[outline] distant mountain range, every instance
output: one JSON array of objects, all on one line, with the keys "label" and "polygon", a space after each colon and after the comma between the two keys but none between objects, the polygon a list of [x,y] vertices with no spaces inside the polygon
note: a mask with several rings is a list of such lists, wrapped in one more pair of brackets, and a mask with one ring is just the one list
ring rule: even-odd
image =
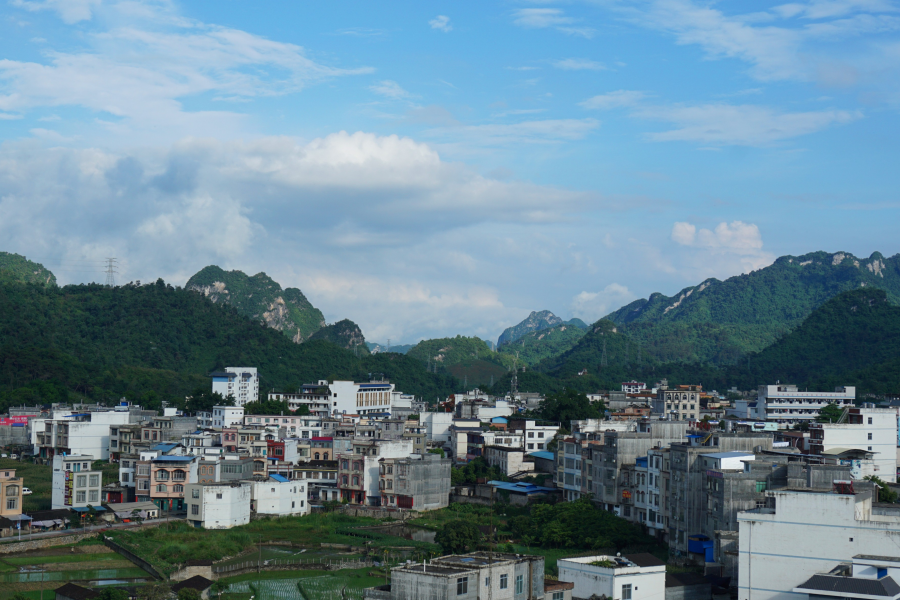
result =
[{"label": "distant mountain range", "polygon": [[518,324],[508,328],[502,332],[498,339],[497,345],[498,349],[504,345],[518,340],[527,334],[562,325],[570,325],[586,331],[587,326],[581,319],[575,318],[565,321],[548,310],[542,311],[532,311],[528,317]]},{"label": "distant mountain range", "polygon": [[722,281],[710,279],[682,290],[672,298],[656,292],[646,299],[636,300],[605,317],[642,345],[643,351],[663,362],[707,362],[715,364],[732,364],[748,353],[760,351],[797,326],[815,309],[831,298],[843,292],[864,287],[883,289],[891,302],[900,303],[900,254],[887,258],[877,251],[865,260],[846,253],[814,252],[800,256],[783,256],[768,267]]},{"label": "distant mountain range", "polygon": [[56,276],[40,264],[27,260],[24,256],[4,252],[0,252],[0,282],[21,283],[31,283],[48,286],[57,286]]},{"label": "distant mountain range", "polygon": [[406,354],[409,350],[415,346],[415,344],[411,344],[391,345],[367,342],[368,349],[373,353],[390,352],[402,354]]},{"label": "distant mountain range", "polygon": [[215,303],[224,303],[235,307],[238,312],[251,318],[262,321],[269,327],[281,332],[296,343],[302,343],[326,325],[322,312],[311,304],[298,288],[283,288],[263,272],[250,276],[238,270],[226,271],[217,266],[207,266],[189,279],[184,288],[189,290],[199,292]]}]

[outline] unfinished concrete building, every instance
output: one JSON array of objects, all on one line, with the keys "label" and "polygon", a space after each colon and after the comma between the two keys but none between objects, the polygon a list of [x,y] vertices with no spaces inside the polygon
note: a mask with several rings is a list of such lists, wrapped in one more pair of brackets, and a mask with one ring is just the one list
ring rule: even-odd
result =
[{"label": "unfinished concrete building", "polygon": [[447,507],[449,503],[451,467],[453,461],[436,454],[426,454],[422,455],[413,455],[403,458],[380,458],[379,476],[379,489],[383,506],[423,511]]}]

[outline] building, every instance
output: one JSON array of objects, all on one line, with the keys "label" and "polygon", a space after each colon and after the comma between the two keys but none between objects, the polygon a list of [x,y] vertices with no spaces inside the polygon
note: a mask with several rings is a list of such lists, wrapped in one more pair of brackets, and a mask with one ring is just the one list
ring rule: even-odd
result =
[{"label": "building", "polygon": [[848,408],[853,406],[855,398],[855,387],[851,386],[836,387],[834,392],[819,392],[799,391],[796,385],[759,385],[757,401],[748,403],[749,419],[778,423],[786,428],[799,423],[814,423],[821,410],[829,404],[834,404],[841,408]]},{"label": "building", "polygon": [[559,580],[573,583],[572,599],[585,599],[595,597],[604,597],[614,600],[665,600],[665,563],[652,555],[643,553],[620,557],[603,555],[573,558],[558,559]]},{"label": "building", "polygon": [[303,384],[297,394],[271,393],[268,398],[280,401],[287,401],[290,409],[295,410],[302,405],[308,406],[310,413],[323,416],[349,414],[367,415],[387,412],[391,413],[396,408],[407,414],[411,411],[411,398],[395,389],[395,385],[387,381],[370,381],[366,383],[358,383],[346,380],[320,380],[314,384]]},{"label": "building", "polygon": [[702,391],[702,385],[681,385],[671,389],[666,386],[662,386],[658,389],[656,398],[652,403],[652,413],[669,420],[692,421],[699,420],[701,407],[700,398]]},{"label": "building", "polygon": [[289,415],[276,416],[268,415],[245,415],[243,419],[243,427],[247,428],[254,427],[277,427],[281,437],[295,437],[303,439],[321,437],[322,417],[314,415]]},{"label": "building", "polygon": [[855,460],[853,479],[860,479],[867,476],[876,476],[886,482],[893,483],[897,481],[897,411],[893,409],[867,408],[849,408],[846,423],[810,423],[809,449],[811,453],[824,456],[840,454],[847,450],[859,450],[874,454],[870,459]]},{"label": "building", "polygon": [[817,574],[793,589],[794,594],[800,594],[803,600],[825,599],[837,596],[849,599],[869,600],[873,598],[897,600],[900,596],[900,561],[900,557],[878,556],[859,554],[830,571]]},{"label": "building", "polygon": [[23,509],[23,479],[16,476],[16,471],[12,469],[2,469],[0,472],[0,517],[8,517],[20,515]]},{"label": "building", "polygon": [[524,437],[524,448],[530,452],[534,451],[545,450],[548,443],[553,440],[559,430],[560,426],[559,422],[544,421],[540,421],[528,419],[510,419],[508,422],[508,430],[511,432],[520,432]]},{"label": "building", "polygon": [[94,457],[87,455],[56,455],[53,457],[52,500],[51,509],[63,509],[84,508],[90,505],[99,506],[101,501],[102,472],[91,470]]},{"label": "building", "polygon": [[352,504],[361,504],[371,506],[381,506],[380,475],[380,458],[406,458],[412,454],[412,441],[403,439],[397,440],[373,440],[354,440],[350,453],[338,453],[338,487],[342,499]]},{"label": "building", "polygon": [[529,473],[535,471],[534,459],[520,448],[512,448],[501,446],[486,446],[483,450],[483,455],[488,464],[493,467],[498,467],[505,475],[510,476],[522,473]]},{"label": "building", "polygon": [[638,394],[646,390],[646,383],[642,382],[638,382],[634,380],[629,381],[621,383],[621,391],[627,394]]},{"label": "building", "polygon": [[110,426],[129,424],[131,415],[127,410],[121,411],[114,411],[78,413],[51,419],[33,419],[31,423],[33,451],[36,456],[50,463],[56,455],[64,453],[68,455],[74,454],[89,455],[99,460],[108,460],[110,448]]},{"label": "building", "polygon": [[150,489],[149,498],[162,509],[168,511],[180,511],[185,509],[185,486],[198,481],[199,456],[161,456],[150,460]]},{"label": "building", "polygon": [[[900,535],[900,505],[874,504],[872,487],[854,489],[854,482],[835,482],[833,491],[823,492],[786,490],[770,492],[767,506],[739,514],[739,549],[738,600],[769,600],[791,598],[818,588],[815,576],[833,571],[852,557],[866,558],[875,565],[863,565],[869,573],[878,575],[877,568],[894,568],[897,546],[896,541]],[[831,589],[842,597],[861,597],[848,592],[859,587],[849,586]],[[885,597],[872,592],[867,598]],[[822,598],[831,594],[815,594]]]},{"label": "building", "polygon": [[300,463],[293,467],[294,471],[293,479],[305,479],[307,483],[308,501],[314,503],[339,500],[339,492],[337,488],[337,461],[312,460],[305,463]]},{"label": "building", "polygon": [[379,488],[382,506],[394,507],[422,511],[447,507],[449,503],[451,466],[452,461],[437,454],[414,455],[403,458],[384,458],[380,460],[379,475]]},{"label": "building", "polygon": [[212,393],[218,393],[224,398],[233,398],[235,405],[241,407],[250,402],[257,402],[259,395],[259,375],[256,368],[248,367],[227,367],[222,371],[210,373],[212,380]]},{"label": "building", "polygon": [[184,435],[192,433],[197,430],[197,418],[173,415],[167,415],[160,417],[153,417],[149,422],[142,426],[141,433],[141,441],[148,444],[154,444],[162,442],[181,442]]},{"label": "building", "polygon": [[475,552],[464,555],[451,555],[433,559],[427,564],[411,564],[394,568],[391,572],[391,585],[377,588],[385,593],[384,598],[392,600],[418,600],[422,598],[472,600],[507,600],[544,599],[544,557],[501,553]]},{"label": "building", "polygon": [[196,527],[207,529],[225,529],[249,523],[250,519],[251,495],[251,484],[247,482],[191,484],[186,486],[187,508],[187,520]]},{"label": "building", "polygon": [[290,480],[280,475],[271,475],[265,480],[251,482],[251,512],[262,515],[275,515],[279,516],[292,515],[304,515],[309,513],[308,493],[306,480]]},{"label": "building", "polygon": [[243,424],[244,410],[242,406],[214,406],[211,411],[198,411],[197,416],[198,421],[197,424],[201,429],[216,428],[218,429],[237,426]]}]

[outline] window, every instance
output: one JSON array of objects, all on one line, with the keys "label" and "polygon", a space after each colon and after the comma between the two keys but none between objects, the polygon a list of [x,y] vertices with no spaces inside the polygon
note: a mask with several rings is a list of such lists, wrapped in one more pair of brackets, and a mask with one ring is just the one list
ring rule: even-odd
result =
[{"label": "window", "polygon": [[191,497],[194,498],[199,498],[200,496],[200,490],[196,488],[192,489]]},{"label": "window", "polygon": [[97,490],[90,490],[89,493],[89,502],[94,503],[98,502],[99,500],[99,491]]},{"label": "window", "polygon": [[14,485],[11,485],[6,487],[6,496],[18,496],[18,486]]},{"label": "window", "polygon": [[216,499],[219,500],[221,500],[223,497],[222,493],[217,493],[216,495]]},{"label": "window", "polygon": [[553,592],[552,599],[553,600],[563,600],[564,598],[564,592],[559,591],[561,592]]},{"label": "window", "polygon": [[872,417],[868,417],[867,421],[869,425],[873,424],[873,420]]},{"label": "window", "polygon": [[177,493],[183,493],[184,489],[184,486],[182,485],[175,485],[174,488],[174,492]]},{"label": "window", "polygon": [[159,493],[166,493],[167,491],[167,486],[163,484],[160,484],[156,486],[156,491]]},{"label": "window", "polygon": [[528,438],[534,438],[534,432],[528,432]]},{"label": "window", "polygon": [[90,483],[90,487],[98,487],[100,484],[100,476],[98,475],[90,475],[89,479]]},{"label": "window", "polygon": [[86,487],[87,477],[85,476],[77,476],[76,481],[76,487]]},{"label": "window", "polygon": [[632,596],[632,584],[623,584],[622,589],[621,600],[631,600]]},{"label": "window", "polygon": [[870,431],[868,434],[868,439],[870,442],[873,438],[873,435]]},{"label": "window", "polygon": [[17,508],[17,502],[18,498],[8,498],[7,501],[6,506],[7,510],[13,510]]},{"label": "window", "polygon": [[503,573],[500,577],[500,589],[507,589],[508,587],[508,575],[504,574]]},{"label": "window", "polygon": [[76,492],[76,502],[79,503],[84,503],[85,501],[86,495],[84,491],[80,491]]},{"label": "window", "polygon": [[518,595],[524,593],[524,575],[517,575],[515,585],[515,594]]},{"label": "window", "polygon": [[490,577],[485,577],[485,581],[484,585],[487,587],[491,586],[490,585]]},{"label": "window", "polygon": [[199,505],[195,504],[194,503],[191,507],[191,514],[194,515],[199,515]]},{"label": "window", "polygon": [[468,593],[468,577],[461,577],[457,579],[457,595],[463,595]]}]

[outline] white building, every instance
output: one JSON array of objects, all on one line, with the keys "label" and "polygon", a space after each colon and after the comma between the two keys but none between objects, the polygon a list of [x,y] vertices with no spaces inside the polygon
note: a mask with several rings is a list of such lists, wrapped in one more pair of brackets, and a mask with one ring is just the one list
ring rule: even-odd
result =
[{"label": "white building", "polygon": [[534,471],[534,461],[525,462],[526,452],[520,448],[514,448],[499,446],[486,445],[483,450],[483,456],[488,464],[493,467],[497,467],[507,476],[513,475],[518,473]]},{"label": "white building", "polygon": [[314,384],[304,384],[298,394],[286,394],[274,393],[269,395],[270,399],[287,401],[291,410],[295,410],[302,405],[308,406],[311,413],[318,414],[326,412],[330,415],[354,414],[361,415],[388,413],[396,408],[408,413],[412,405],[412,397],[396,390],[394,384],[386,381],[372,381],[365,383],[359,383],[347,380],[336,380],[332,382],[320,380]]},{"label": "white building", "polygon": [[249,523],[251,510],[251,484],[245,481],[239,482],[235,481],[228,483],[197,483],[185,485],[185,499],[187,511],[187,520],[196,527],[207,529],[225,529]]},{"label": "white building", "polygon": [[482,432],[480,435],[483,440],[485,446],[502,446],[512,448],[524,449],[524,435],[518,432],[498,431],[492,431],[488,430]]},{"label": "white building", "polygon": [[797,594],[806,595],[807,599],[812,600],[832,598],[868,600],[875,598],[897,600],[900,596],[900,587],[897,583],[900,579],[900,558],[868,555],[858,555],[835,569],[815,575],[792,590]]},{"label": "white building", "polygon": [[101,502],[102,472],[91,470],[94,457],[89,455],[56,455],[53,459],[53,466],[51,508],[55,510],[60,509],[83,508],[89,505],[100,506]]},{"label": "white building", "polygon": [[199,428],[218,428],[239,426],[243,423],[244,417],[244,406],[214,406],[211,411],[198,411],[197,415]]},{"label": "white building", "polygon": [[285,437],[295,437],[309,439],[322,436],[322,418],[314,415],[308,415],[298,416],[290,415],[244,415],[243,420],[243,427],[276,427],[284,429]]},{"label": "white building", "polygon": [[644,553],[621,557],[605,555],[562,559],[558,559],[559,580],[574,583],[572,599],[585,599],[604,596],[612,600],[665,600],[665,563],[652,555]]},{"label": "white building", "polygon": [[93,456],[98,460],[109,460],[110,426],[129,424],[130,414],[126,411],[101,411],[88,413],[72,414],[58,418],[44,419],[33,419],[30,424],[31,428],[31,438],[34,455],[49,461],[59,454],[84,454]]},{"label": "white building", "polygon": [[235,405],[242,406],[250,402],[257,402],[259,395],[259,375],[257,369],[252,367],[227,367],[222,371],[211,373],[212,381],[212,392],[221,394],[223,398],[233,397]]},{"label": "white building", "polygon": [[454,417],[454,413],[438,412],[424,412],[419,415],[419,423],[425,427],[426,437],[429,442],[440,444],[451,441],[450,427],[453,423]]},{"label": "white building", "polygon": [[810,452],[814,454],[827,455],[839,454],[848,449],[860,450],[873,453],[872,458],[854,462],[853,476],[860,479],[873,474],[886,482],[897,482],[897,436],[898,432],[897,413],[895,409],[851,408],[848,412],[846,423],[810,423]]},{"label": "white building", "polygon": [[638,382],[634,380],[629,381],[621,383],[621,391],[626,393],[635,394],[639,393],[646,390],[646,384],[643,382]]},{"label": "white building", "polygon": [[546,445],[553,440],[559,430],[559,423],[542,421],[509,419],[509,429],[515,431],[522,432],[525,438],[524,442],[526,451],[537,451],[546,449]]},{"label": "white building", "polygon": [[738,513],[739,542],[738,600],[793,600],[798,597],[793,591],[817,574],[829,572],[851,557],[861,555],[889,557],[897,554],[897,540],[900,536],[900,506],[879,505],[873,507],[871,489],[851,494],[848,481],[843,493],[829,492],[779,491],[767,492],[775,507]]},{"label": "white building", "polygon": [[777,384],[759,386],[757,400],[755,404],[751,402],[748,406],[749,418],[759,421],[775,422],[787,427],[802,422],[810,423],[815,421],[822,409],[829,404],[835,404],[841,408],[852,407],[855,399],[855,387],[851,386],[836,387],[834,392],[817,392],[801,391],[794,385]]},{"label": "white building", "polygon": [[261,515],[304,515],[309,513],[307,481],[303,479],[295,480],[290,480],[280,475],[270,475],[268,479],[261,481],[252,481],[251,486],[251,511]]}]

